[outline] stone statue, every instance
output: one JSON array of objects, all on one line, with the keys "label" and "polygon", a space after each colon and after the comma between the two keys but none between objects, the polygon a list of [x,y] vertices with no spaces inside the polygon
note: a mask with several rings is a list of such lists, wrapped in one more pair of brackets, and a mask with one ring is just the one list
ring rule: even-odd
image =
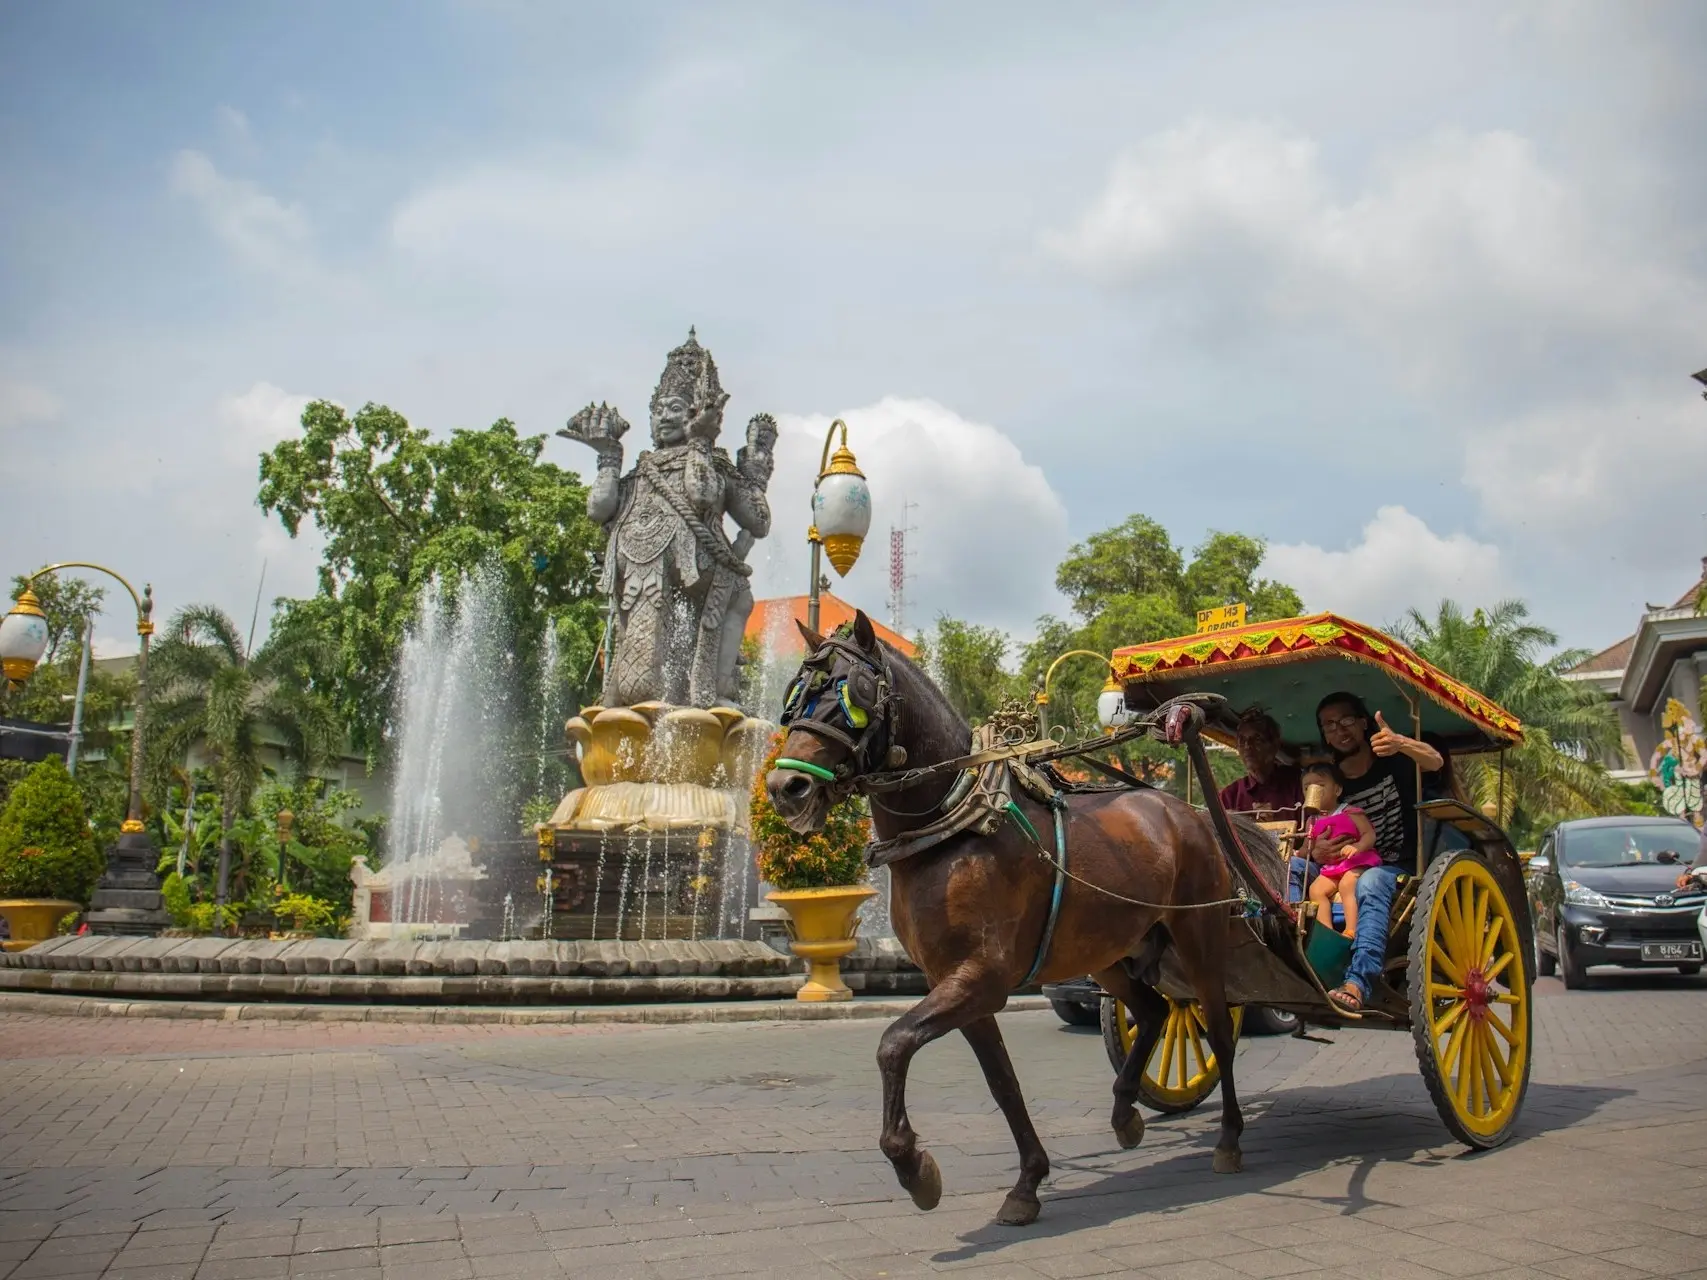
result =
[{"label": "stone statue", "polygon": [[[613,604],[613,656],[605,672],[604,705],[629,706],[649,701],[704,708],[733,702],[738,695],[736,668],[743,634],[753,603],[746,558],[755,539],[767,536],[771,518],[765,493],[772,471],[776,424],[768,414],[753,417],[735,461],[716,445],[727,395],[720,387],[715,362],[691,329],[686,342],[671,352],[650,404],[653,450],[641,452],[627,475],[621,475],[626,420],[604,403],[580,410],[558,434],[593,448],[598,470],[589,492],[588,513],[608,534],[601,587]],[[725,530],[725,514],[740,528],[732,542]]]}]

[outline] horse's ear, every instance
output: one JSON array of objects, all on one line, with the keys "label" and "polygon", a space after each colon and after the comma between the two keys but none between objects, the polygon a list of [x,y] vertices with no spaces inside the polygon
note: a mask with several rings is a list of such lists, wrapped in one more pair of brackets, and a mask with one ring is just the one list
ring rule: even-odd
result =
[{"label": "horse's ear", "polygon": [[861,649],[872,652],[876,651],[877,641],[872,623],[863,610],[857,610],[855,616],[853,626],[854,639]]},{"label": "horse's ear", "polygon": [[806,652],[810,654],[815,652],[824,645],[824,637],[806,626],[804,622],[796,619],[796,624],[806,646]]}]

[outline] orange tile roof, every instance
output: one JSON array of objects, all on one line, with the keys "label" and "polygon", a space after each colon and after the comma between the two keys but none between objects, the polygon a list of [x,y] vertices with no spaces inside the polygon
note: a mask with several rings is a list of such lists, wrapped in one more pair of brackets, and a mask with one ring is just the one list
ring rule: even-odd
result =
[{"label": "orange tile roof", "polygon": [[[805,651],[795,620],[804,624],[807,614],[808,596],[798,595],[757,601],[745,627],[745,637],[784,646],[784,652],[775,656],[791,656]],[[820,595],[820,631],[826,633],[854,619],[855,607],[826,591]],[[908,658],[916,656],[916,645],[880,622],[871,617],[875,632],[879,637]]]}]

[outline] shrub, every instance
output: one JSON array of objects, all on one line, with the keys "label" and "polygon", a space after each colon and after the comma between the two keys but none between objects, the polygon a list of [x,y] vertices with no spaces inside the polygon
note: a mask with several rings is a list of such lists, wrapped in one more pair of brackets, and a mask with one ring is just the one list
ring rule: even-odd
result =
[{"label": "shrub", "polygon": [[757,870],[761,878],[783,891],[856,885],[866,880],[865,848],[870,839],[870,825],[860,803],[852,798],[830,808],[821,831],[808,836],[795,833],[776,812],[764,784],[767,773],[774,768],[786,735],[778,732],[755,781],[751,806],[751,821]]},{"label": "shrub", "polygon": [[298,931],[322,932],[332,927],[336,919],[335,904],[308,894],[293,893],[280,896],[273,907],[273,914],[279,922],[290,921],[292,928]]},{"label": "shrub", "polygon": [[13,788],[0,815],[0,898],[58,898],[86,902],[105,865],[94,841],[79,790],[58,757],[50,757],[35,765]]}]

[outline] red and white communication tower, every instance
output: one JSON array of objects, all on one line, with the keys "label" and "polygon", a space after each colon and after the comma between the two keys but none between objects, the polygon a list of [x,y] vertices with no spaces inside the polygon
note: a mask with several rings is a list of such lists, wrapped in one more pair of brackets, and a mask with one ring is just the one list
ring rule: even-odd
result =
[{"label": "red and white communication tower", "polygon": [[915,504],[903,501],[902,526],[892,526],[890,531],[889,602],[889,626],[898,634],[904,635],[906,603],[905,598],[905,589],[907,577],[906,554],[906,536],[910,529],[908,525],[909,514]]}]

